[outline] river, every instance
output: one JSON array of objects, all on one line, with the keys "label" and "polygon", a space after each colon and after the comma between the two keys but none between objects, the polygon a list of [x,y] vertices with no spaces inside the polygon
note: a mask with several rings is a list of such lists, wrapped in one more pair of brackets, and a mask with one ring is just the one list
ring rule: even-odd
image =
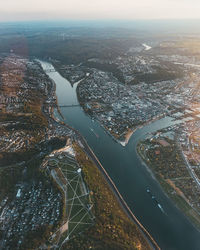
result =
[{"label": "river", "polygon": [[[136,147],[138,141],[143,138],[149,133],[168,126],[175,123],[173,119],[169,117],[161,119],[143,127],[135,132],[125,147],[113,140],[105,131],[98,121],[93,121],[83,110],[80,106],[62,107],[61,110],[65,122],[77,130],[83,135],[94,152],[112,179],[125,200],[134,214],[156,241],[162,249],[200,250],[200,233],[174,205],[167,197],[162,190],[160,186],[151,175],[139,158],[137,154]],[[49,72],[48,75],[56,83],[56,92],[59,105],[67,105],[78,104],[76,92],[77,84],[72,85],[57,72]],[[147,188],[149,188],[163,208],[164,213],[152,199],[147,192]],[[41,62],[43,69],[53,69],[52,65],[46,62]]]},{"label": "river", "polygon": [[144,46],[146,51],[150,50],[152,47],[144,43],[142,45]]}]

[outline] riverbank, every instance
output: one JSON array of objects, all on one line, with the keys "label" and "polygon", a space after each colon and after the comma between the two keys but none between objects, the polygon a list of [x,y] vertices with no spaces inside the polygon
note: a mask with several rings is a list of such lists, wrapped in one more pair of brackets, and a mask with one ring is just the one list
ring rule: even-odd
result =
[{"label": "riverbank", "polygon": [[[117,204],[121,203],[121,208],[118,209],[118,212],[122,214],[121,216],[124,222],[120,227],[122,228],[120,230],[124,236],[122,238],[118,237],[117,238],[120,239],[119,246],[122,246],[122,242],[124,242],[124,238],[128,237],[126,243],[132,248],[138,249],[141,247],[144,249],[151,249],[150,244],[152,248],[159,249],[159,248],[155,242],[147,232],[144,228],[134,216],[129,208],[128,208],[127,204],[125,205],[119,201],[123,199],[117,190],[116,196],[112,198],[113,202]],[[94,157],[94,154],[89,147],[86,142],[80,134],[80,133],[66,124],[54,117],[54,110],[52,109],[51,117],[56,119],[56,122],[59,122],[69,128],[73,131],[75,135],[74,139],[76,146],[78,141],[81,142],[80,145],[84,146],[84,154],[82,151],[82,157],[87,158],[87,154],[90,159],[91,157],[91,151]],[[111,234],[107,232],[107,236],[100,237],[102,242],[98,244],[103,245],[111,247],[117,246],[117,242],[113,243],[113,238],[116,238],[113,234],[115,234],[115,229]],[[99,197],[105,192],[101,192],[96,194],[97,196],[94,203],[94,207],[99,207],[106,203],[107,205],[110,202],[108,198],[105,198],[103,203]],[[107,186],[105,194],[109,192],[111,197],[113,196],[111,189],[106,182],[106,180],[103,181],[103,177],[99,177],[100,173],[98,174],[99,178],[98,185],[104,187],[102,186]],[[125,236],[126,227],[123,229],[122,225],[125,224],[129,227],[128,224],[132,225],[133,229],[131,236]],[[74,241],[78,244],[79,239],[75,237],[75,240],[72,239],[72,243],[68,242],[66,247],[71,246],[71,244],[75,244]],[[91,229],[95,235],[99,232],[99,228],[96,224],[96,229]],[[103,226],[102,231],[104,231],[104,225],[107,220],[109,220],[109,217],[105,218],[104,217],[104,221],[101,227]],[[84,170],[89,172],[90,178],[94,179],[94,177],[91,173],[93,171]],[[88,168],[87,163],[82,163],[83,168]],[[92,169],[97,168],[97,164],[92,163]],[[98,221],[99,217],[103,217],[101,213],[97,215],[95,215]],[[76,148],[77,156],[80,152],[80,146],[78,151],[77,145]],[[89,186],[90,190],[94,190],[95,188],[93,184],[92,187]],[[107,242],[107,239],[110,234],[110,242]],[[119,226],[117,223],[113,228],[118,228]],[[87,245],[87,241],[85,238],[85,244],[83,241],[82,243]],[[114,212],[110,212],[111,216],[113,216]],[[111,227],[113,223],[109,223],[109,227]],[[112,205],[108,210],[112,210]],[[125,214],[123,215],[122,211],[125,211]],[[90,233],[86,236],[89,237]],[[114,207],[119,206],[118,204]],[[146,238],[147,240],[149,243],[146,242]],[[86,148],[89,149],[90,150],[86,150]],[[88,186],[88,182],[86,181],[86,182]],[[95,159],[97,159],[96,157],[95,155]],[[139,227],[140,229],[136,228]],[[130,221],[133,220],[133,222]],[[113,191],[115,194],[114,190]],[[123,232],[124,229],[124,233]]]},{"label": "riverbank", "polygon": [[66,249],[73,249],[79,246],[87,250],[89,246],[101,249],[151,249],[149,245],[143,237],[137,226],[129,219],[124,211],[119,204],[120,204],[118,200],[111,190],[110,186],[103,176],[99,169],[97,167],[91,160],[91,156],[87,157],[85,153],[76,142],[74,148],[76,152],[76,156],[77,160],[82,167],[84,175],[84,179],[88,185],[91,192],[91,198],[94,204],[93,212],[96,218],[96,222],[94,226],[86,232],[76,238],[72,239],[69,243],[65,245]]},{"label": "riverbank", "polygon": [[51,232],[57,229],[62,221],[62,208],[63,204],[62,195],[59,188],[45,172],[41,168],[44,157],[52,151],[65,145],[65,132],[57,126],[56,122],[51,118],[52,108],[55,104],[55,86],[40,66],[37,61],[12,54],[0,56],[2,60],[0,65],[1,87],[1,101],[0,105],[1,111],[0,146],[0,186],[1,190],[0,199],[0,215],[1,219],[0,228],[1,235],[0,245],[0,249],[28,249],[32,248],[36,249],[44,245]]},{"label": "riverbank", "polygon": [[123,198],[118,190],[116,186],[104,168],[97,158],[94,153],[84,140],[83,139],[81,144],[80,142],[79,145],[84,152],[88,155],[93,162],[98,168],[107,183],[118,201],[121,206],[121,207],[126,214],[134,224],[138,226],[139,229],[149,243],[152,248],[155,249],[160,249],[156,242],[155,241],[149,233],[138,220],[134,214],[132,212]]},{"label": "riverbank", "polygon": [[117,140],[124,148],[128,143],[131,137],[137,129],[136,127],[135,129],[131,130],[133,129],[127,129],[129,130],[125,133],[124,138],[124,140]]},{"label": "riverbank", "polygon": [[[106,171],[112,179],[133,213],[151,234],[163,249],[168,249],[172,248],[186,250],[191,248],[196,250],[198,245],[199,233],[191,224],[165,195],[159,185],[154,180],[145,168],[138,157],[136,152],[135,147],[139,139],[144,138],[145,135],[159,129],[167,127],[176,123],[172,118],[166,117],[136,130],[125,147],[123,147],[109,136],[98,121],[91,119],[80,106],[76,107],[60,107],[64,118],[63,121],[81,133],[87,141],[87,143],[95,154],[100,160]],[[75,86],[71,86],[69,82],[54,71],[48,75],[56,82],[56,93],[59,105],[68,105],[78,103]],[[155,195],[166,212],[167,210],[167,217],[150,198],[146,191],[148,186]],[[46,63],[44,63],[49,70],[52,66]]]},{"label": "riverbank", "polygon": [[[164,172],[164,168],[163,171],[158,170],[159,168],[158,161],[160,160],[154,156],[154,158],[148,158],[146,154],[149,152],[145,150],[145,141],[142,142],[137,143],[137,152],[141,160],[149,171],[151,173],[152,177],[156,179],[164,191],[167,196],[171,199],[177,208],[181,210],[186,217],[190,220],[197,229],[198,230],[200,230],[200,216],[196,209],[191,205],[189,201],[186,197],[183,191],[185,191],[186,190],[181,190],[181,188],[175,184],[178,179],[180,178],[185,179],[190,178],[185,174],[183,174],[184,173],[184,169],[182,169],[183,177],[179,176],[170,177],[166,178]],[[161,155],[160,148],[158,148],[157,147],[156,152],[158,158],[160,153]],[[177,151],[174,148],[173,152]],[[174,168],[176,169],[175,165]],[[177,157],[176,160],[177,162]],[[161,163],[160,166],[161,168]]]},{"label": "riverbank", "polygon": [[152,47],[144,43],[141,45],[144,46],[144,50],[147,51],[151,49],[152,49]]}]

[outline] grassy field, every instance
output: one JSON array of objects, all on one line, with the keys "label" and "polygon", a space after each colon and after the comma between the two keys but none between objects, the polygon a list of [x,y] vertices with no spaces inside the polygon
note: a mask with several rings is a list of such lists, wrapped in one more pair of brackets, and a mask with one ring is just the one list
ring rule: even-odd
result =
[{"label": "grassy field", "polygon": [[62,190],[64,201],[62,225],[50,238],[50,242],[51,244],[55,243],[61,247],[65,241],[68,242],[68,240],[72,238],[76,235],[86,230],[94,224],[94,217],[91,211],[92,204],[90,198],[90,194],[83,180],[81,170],[74,157],[66,153],[60,153],[56,154],[48,159],[48,165],[50,165],[51,172],[54,179]]},{"label": "grassy field", "polygon": [[[175,180],[176,174],[179,178],[180,172],[173,173],[174,175],[172,179],[172,180],[168,177],[166,178],[165,174],[166,164],[166,157],[164,161],[165,165],[163,165],[162,161],[158,161],[158,158],[154,157],[148,158],[148,150],[146,153],[145,149],[145,145],[148,143],[144,141],[144,142],[139,143],[137,147],[137,150],[141,158],[148,166],[152,171],[158,181],[170,199],[172,199],[178,208],[190,219],[193,224],[200,228],[200,217],[197,211],[190,205],[188,200],[184,193],[185,190],[181,190],[177,185]],[[189,174],[187,173],[186,173],[188,176],[185,175],[185,171],[181,171],[183,177],[186,176],[185,178],[190,178]],[[182,160],[183,159],[179,159],[183,169],[185,163],[181,162]],[[178,162],[177,158],[173,161],[177,163]],[[173,150],[174,154],[176,151],[174,148]],[[171,155],[171,159],[173,159],[172,154]],[[175,163],[173,165],[175,169]],[[166,151],[166,147],[164,150]],[[169,161],[168,159],[168,163],[169,165]]]},{"label": "grassy field", "polygon": [[101,173],[91,160],[84,153],[76,143],[74,146],[76,153],[76,157],[79,164],[82,168],[84,176],[84,180],[87,184],[90,191],[90,194],[93,205],[94,205],[92,211],[95,217],[95,224],[86,231],[76,236],[66,243],[63,247],[63,249],[132,249],[150,249],[149,245],[144,238],[135,224],[130,221],[130,220],[124,212]]}]

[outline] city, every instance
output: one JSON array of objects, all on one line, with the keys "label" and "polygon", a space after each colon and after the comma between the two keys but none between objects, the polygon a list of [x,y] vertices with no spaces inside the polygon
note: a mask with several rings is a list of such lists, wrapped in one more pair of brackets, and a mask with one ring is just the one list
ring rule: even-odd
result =
[{"label": "city", "polygon": [[200,149],[200,100],[200,35],[187,29],[182,32],[175,28],[159,31],[159,22],[156,30],[146,28],[147,34],[140,27],[136,29],[131,26],[117,27],[92,25],[57,23],[22,23],[0,24],[0,188],[0,249],[157,249],[198,250],[200,243]]}]

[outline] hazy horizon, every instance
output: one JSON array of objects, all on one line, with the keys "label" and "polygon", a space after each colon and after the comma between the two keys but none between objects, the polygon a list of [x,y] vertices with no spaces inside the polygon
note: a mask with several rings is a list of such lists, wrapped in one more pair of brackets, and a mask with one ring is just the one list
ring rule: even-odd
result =
[{"label": "hazy horizon", "polygon": [[0,16],[0,22],[15,21],[24,21],[64,19],[73,20],[79,19],[80,20],[101,20],[105,19],[130,20],[145,20],[168,19],[199,19],[200,15],[199,11],[200,7],[200,1],[196,0],[142,0],[138,1],[130,0],[120,0],[116,1],[112,0],[107,1],[105,0],[76,0],[72,1],[64,0],[51,1],[45,0],[41,1],[37,0],[0,0],[1,5]]},{"label": "hazy horizon", "polygon": [[94,32],[99,32],[100,30],[103,32],[108,32],[107,35],[112,31],[116,30],[116,28],[118,33],[120,29],[128,32],[131,34],[130,32],[143,32],[143,34],[146,32],[150,34],[164,33],[179,34],[192,34],[199,35],[200,33],[199,26],[200,28],[200,19],[162,19],[152,20],[154,19],[144,20],[102,20],[72,20],[57,19],[53,20],[33,20],[9,21],[0,21],[1,32],[14,32],[17,30],[23,32],[25,31],[46,29],[51,28],[59,28],[70,29],[70,33],[72,28],[74,28],[73,30],[75,33],[78,27],[80,33],[80,27],[83,33],[84,32],[88,34],[87,32],[92,32],[91,34],[94,35],[93,31]]}]

